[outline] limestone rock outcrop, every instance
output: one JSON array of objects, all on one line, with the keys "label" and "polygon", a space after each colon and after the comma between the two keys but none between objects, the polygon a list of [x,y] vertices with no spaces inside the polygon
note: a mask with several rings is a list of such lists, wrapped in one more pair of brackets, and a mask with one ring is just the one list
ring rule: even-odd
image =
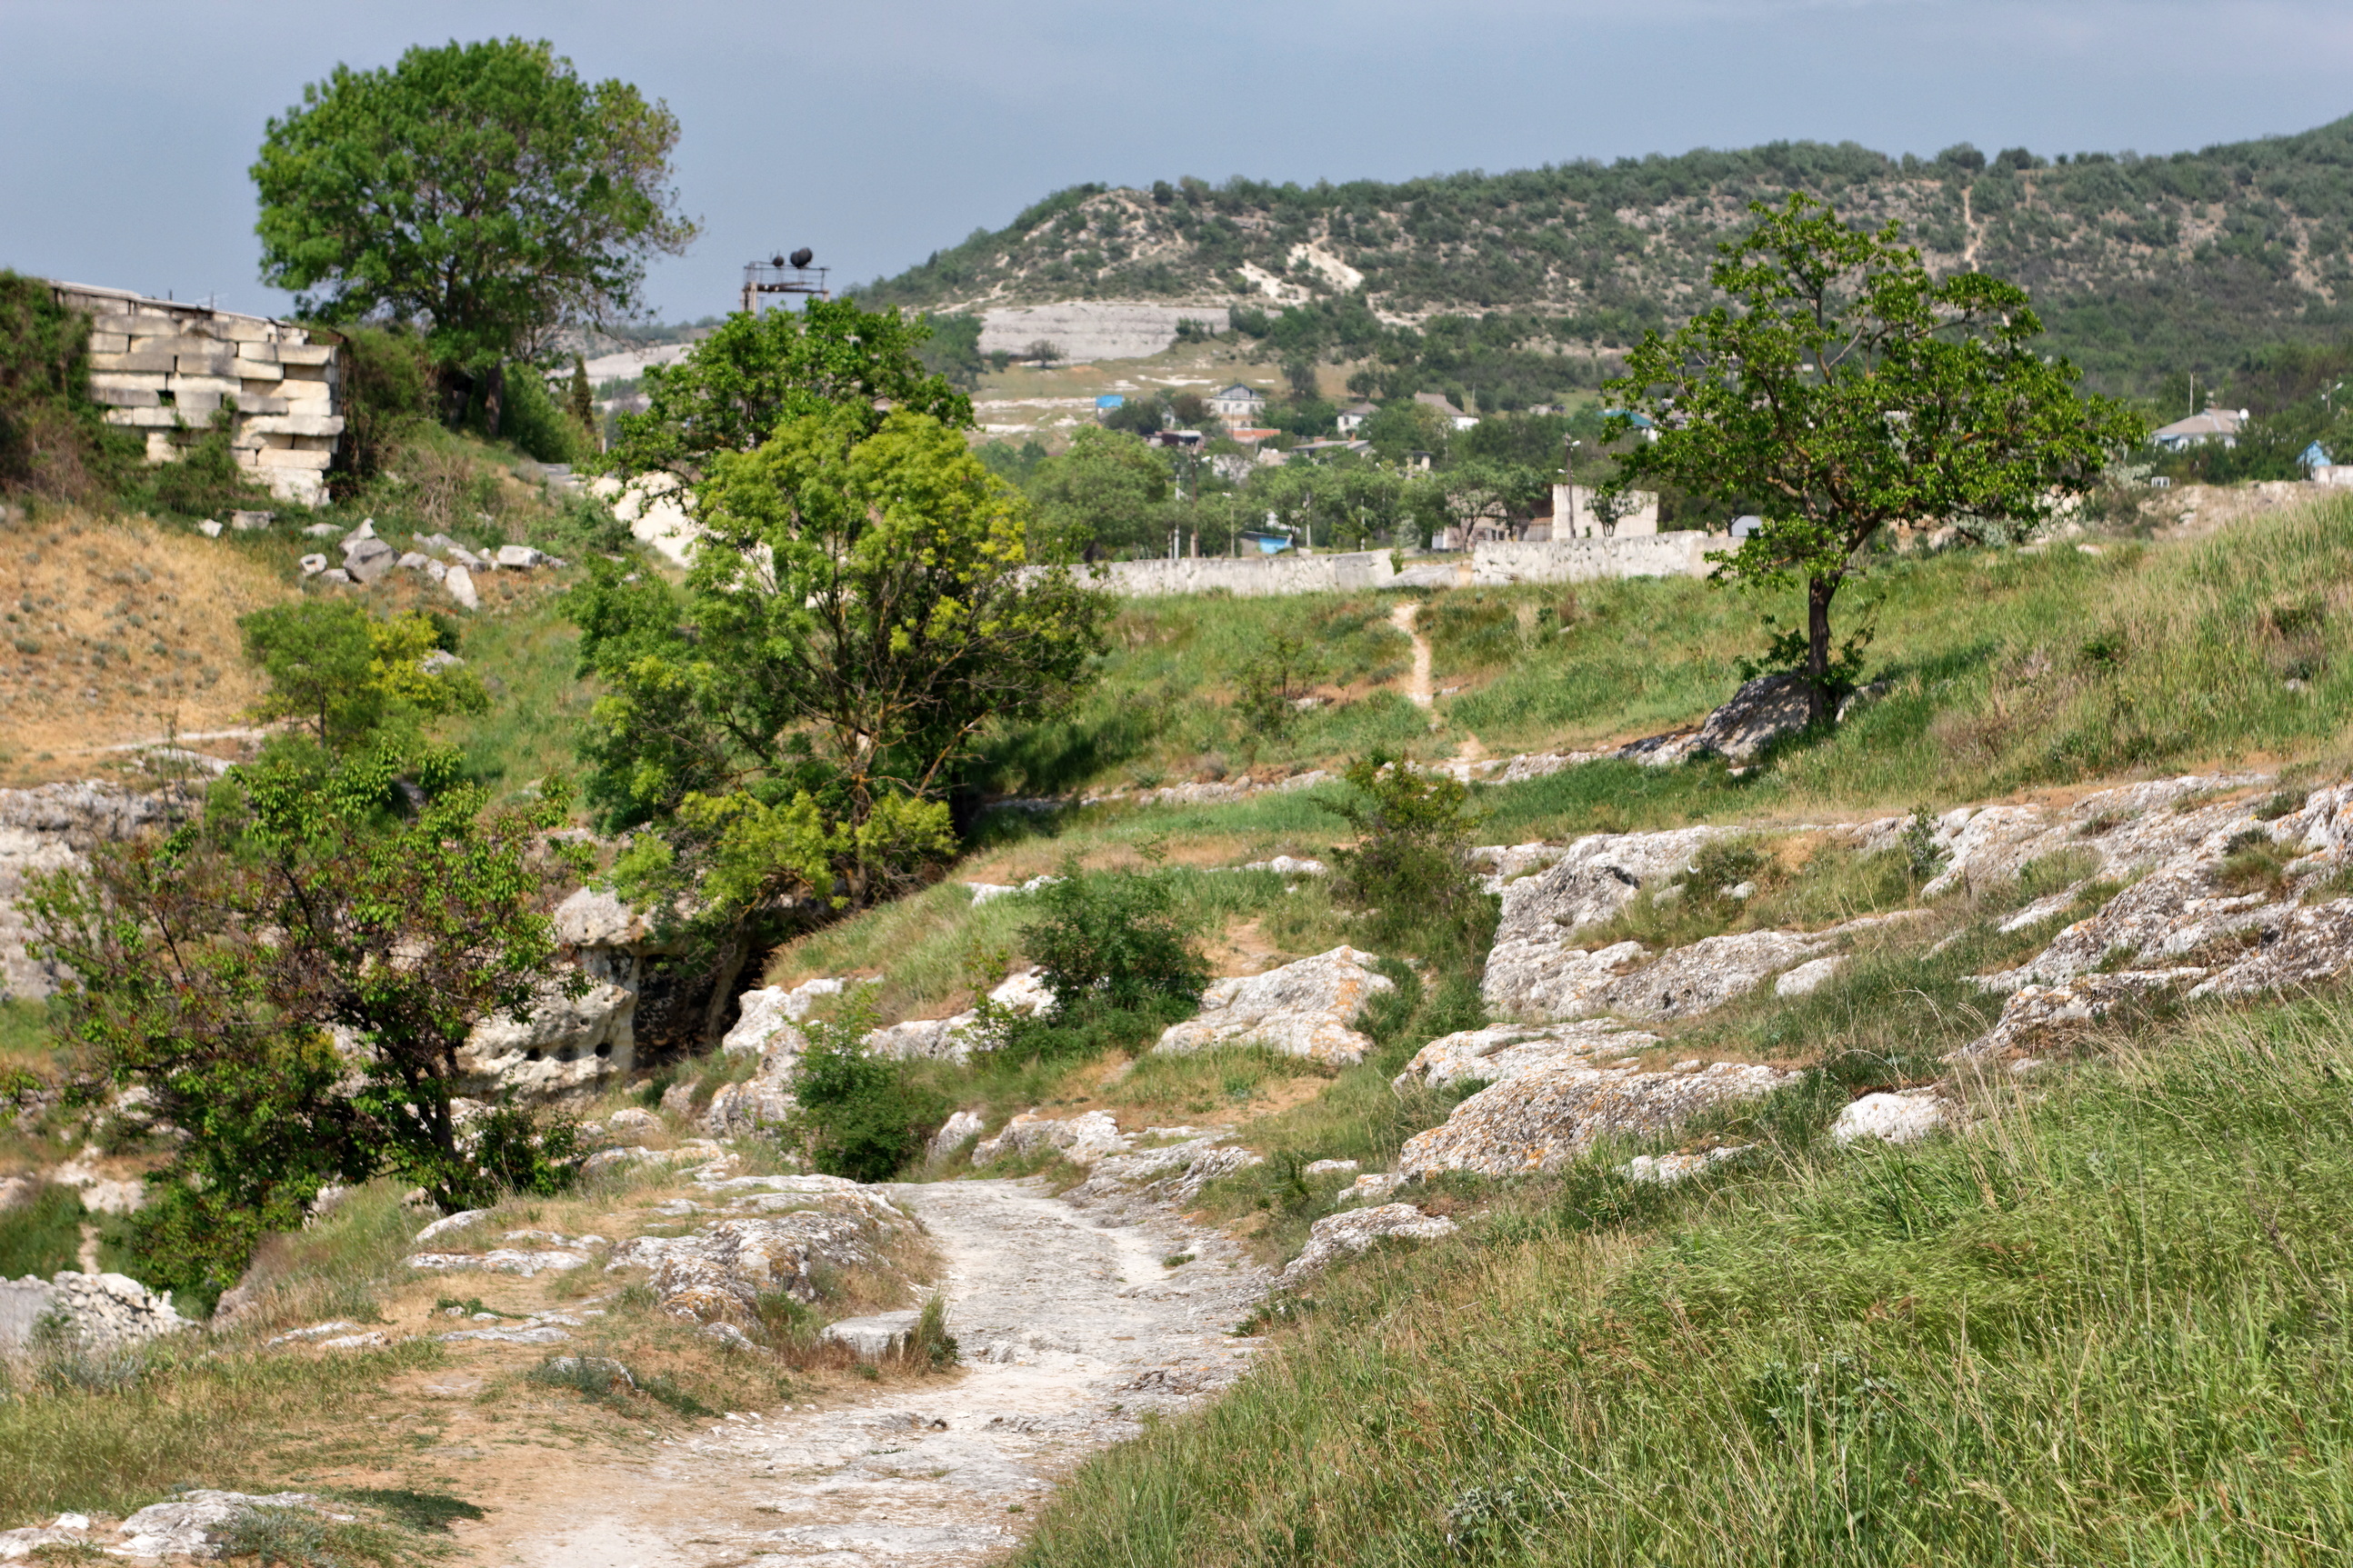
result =
[{"label": "limestone rock outcrop", "polygon": [[1412,1205],[1397,1203],[1345,1211],[1318,1220],[1312,1226],[1307,1245],[1274,1280],[1276,1289],[1294,1288],[1338,1258],[1363,1252],[1377,1241],[1388,1237],[1429,1241],[1453,1234],[1457,1227],[1450,1217],[1427,1215]]},{"label": "limestone rock outcrop", "polygon": [[161,796],[96,781],[49,784],[25,790],[0,790],[0,999],[39,1000],[53,994],[64,974],[53,960],[33,958],[27,950],[31,934],[22,901],[33,879],[84,866],[88,852],[100,842],[127,838],[164,820],[168,803]]},{"label": "limestone rock outcrop", "polygon": [[912,1221],[880,1194],[836,1177],[754,1178],[764,1191],[783,1194],[780,1201],[807,1205],[786,1212],[710,1222],[685,1237],[638,1237],[613,1249],[607,1269],[644,1268],[662,1310],[677,1318],[708,1322],[756,1321],[759,1297],[782,1290],[807,1303],[818,1299],[818,1271],[853,1268],[893,1272],[882,1248],[895,1236],[912,1228]]},{"label": "limestone rock outcrop", "polygon": [[1563,1067],[1537,1069],[1492,1086],[1463,1101],[1442,1125],[1410,1138],[1399,1153],[1398,1172],[1423,1177],[1451,1169],[1501,1176],[1557,1169],[1606,1136],[1648,1137],[1670,1131],[1702,1110],[1766,1095],[1795,1076],[1767,1066],[1723,1062],[1664,1072]]},{"label": "limestone rock outcrop", "polygon": [[1154,1049],[1160,1054],[1189,1053],[1223,1045],[1252,1044],[1333,1067],[1355,1066],[1373,1048],[1370,1039],[1352,1026],[1373,996],[1394,990],[1394,983],[1373,970],[1374,955],[1345,945],[1257,975],[1220,979],[1208,987],[1197,1017],[1166,1028]]},{"label": "limestone rock outcrop", "polygon": [[1419,1085],[1446,1089],[1472,1082],[1500,1083],[1533,1071],[1561,1066],[1591,1067],[1595,1062],[1636,1054],[1660,1043],[1658,1037],[1598,1018],[1540,1026],[1505,1025],[1443,1036],[1422,1047],[1392,1082],[1400,1090]]}]

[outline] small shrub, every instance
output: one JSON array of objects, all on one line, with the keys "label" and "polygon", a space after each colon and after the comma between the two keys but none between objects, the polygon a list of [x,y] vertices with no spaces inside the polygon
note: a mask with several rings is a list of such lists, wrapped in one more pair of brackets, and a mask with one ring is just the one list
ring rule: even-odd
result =
[{"label": "small shrub", "polygon": [[1248,730],[1263,737],[1279,738],[1288,733],[1299,714],[1296,705],[1316,676],[1317,666],[1304,641],[1278,632],[1237,669],[1234,711]]},{"label": "small shrub", "polygon": [[863,1038],[873,1026],[873,1007],[861,993],[848,1004],[835,1021],[812,1021],[803,1026],[810,1045],[802,1057],[794,1085],[797,1106],[783,1134],[788,1145],[797,1144],[818,1172],[862,1182],[884,1181],[918,1154],[952,1108],[945,1096],[911,1081],[904,1063],[874,1057],[867,1051]]},{"label": "small shrub", "polygon": [[2233,837],[2226,846],[2226,853],[2217,871],[2217,882],[2233,893],[2258,892],[2275,897],[2286,884],[2285,866],[2291,856],[2262,829],[2250,829]]},{"label": "small shrub", "polygon": [[1439,948],[1452,946],[1446,936],[1466,931],[1492,917],[1492,902],[1482,894],[1466,856],[1481,816],[1469,808],[1467,786],[1449,777],[1424,775],[1378,751],[1351,763],[1343,774],[1356,796],[1323,806],[1345,820],[1359,835],[1355,846],[1334,851],[1337,869],[1331,887],[1335,900],[1356,908],[1381,911],[1376,936],[1395,942],[1428,927],[1440,928]]},{"label": "small shrub", "polygon": [[2284,790],[2271,795],[2253,811],[2255,820],[2268,822],[2291,815],[2303,808],[2308,797],[2307,791]]},{"label": "small shrub", "polygon": [[935,1293],[924,1300],[916,1322],[905,1342],[905,1357],[934,1372],[956,1365],[961,1356],[957,1340],[948,1332],[945,1297]]},{"label": "small shrub", "polygon": [[1925,882],[1935,876],[1945,858],[1934,841],[1936,818],[1926,805],[1915,805],[1899,837],[1898,843],[1915,880]]},{"label": "small shrub", "polygon": [[1040,980],[1054,993],[1059,1014],[1067,1020],[1111,1012],[1163,1009],[1173,1001],[1190,1010],[1209,981],[1208,967],[1176,910],[1173,889],[1159,875],[1131,872],[1082,873],[1072,865],[1036,896],[1041,916],[1022,930],[1022,944],[1037,964]]}]

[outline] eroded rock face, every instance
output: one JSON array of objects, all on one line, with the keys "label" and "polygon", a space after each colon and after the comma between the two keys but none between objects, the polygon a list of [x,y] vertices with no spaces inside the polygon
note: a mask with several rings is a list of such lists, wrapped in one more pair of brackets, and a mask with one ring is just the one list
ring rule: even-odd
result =
[{"label": "eroded rock face", "polygon": [[1452,1234],[1458,1228],[1450,1217],[1427,1215],[1411,1205],[1398,1203],[1344,1211],[1314,1222],[1307,1245],[1274,1281],[1276,1289],[1295,1287],[1338,1258],[1361,1253],[1385,1237],[1430,1241]]},{"label": "eroded rock face", "polygon": [[1750,1064],[1718,1063],[1684,1071],[1647,1072],[1560,1067],[1535,1070],[1490,1087],[1462,1102],[1442,1126],[1415,1135],[1399,1152],[1398,1171],[1416,1177],[1455,1169],[1498,1176],[1558,1169],[1606,1135],[1646,1137],[1670,1131],[1703,1110],[1767,1094],[1795,1076],[1772,1068]]},{"label": "eroded rock face", "polygon": [[469,1090],[488,1095],[511,1089],[526,1098],[554,1098],[588,1091],[608,1078],[626,1074],[634,1064],[634,1037],[631,1022],[637,998],[633,989],[606,981],[595,981],[580,997],[567,997],[550,986],[522,1021],[499,1016],[476,1025],[457,1057]]},{"label": "eroded rock face", "polygon": [[1595,955],[1573,940],[1577,930],[1613,919],[1643,886],[1683,872],[1704,842],[1725,831],[1710,826],[1649,833],[1588,836],[1570,844],[1546,871],[1503,885],[1501,919],[1482,981],[1482,997],[1493,1011],[1529,1019],[1580,1016],[1575,1005],[1586,992],[1615,977],[1618,967],[1643,952],[1633,943],[1612,944]]},{"label": "eroded rock face", "polygon": [[90,782],[49,784],[25,790],[0,790],[0,999],[40,1000],[54,994],[65,973],[53,961],[33,958],[26,950],[31,932],[20,902],[35,878],[84,866],[86,854],[99,843],[127,838],[164,820],[167,804],[159,796],[131,791],[111,784]]},{"label": "eroded rock face", "polygon": [[1472,1082],[1500,1083],[1533,1071],[1561,1066],[1589,1067],[1599,1061],[1637,1053],[1659,1043],[1658,1037],[1603,1020],[1580,1020],[1544,1026],[1505,1025],[1440,1037],[1421,1048],[1392,1082],[1400,1090],[1418,1085],[1444,1089]]},{"label": "eroded rock face", "polygon": [[1351,1026],[1373,996],[1394,990],[1394,982],[1373,971],[1374,955],[1345,945],[1258,975],[1218,980],[1205,993],[1199,1016],[1166,1029],[1154,1049],[1160,1054],[1183,1054],[1226,1045],[1250,1044],[1335,1067],[1356,1065],[1372,1049],[1371,1040]]},{"label": "eroded rock face", "polygon": [[891,1269],[881,1249],[890,1237],[909,1228],[911,1221],[886,1198],[836,1177],[758,1178],[766,1186],[812,1205],[793,1212],[714,1221],[682,1237],[639,1237],[614,1248],[607,1268],[646,1268],[662,1310],[679,1319],[708,1322],[756,1321],[759,1297],[782,1290],[807,1303],[818,1299],[816,1271],[822,1268]]},{"label": "eroded rock face", "polygon": [[994,1137],[977,1143],[973,1152],[973,1163],[985,1164],[1006,1154],[1053,1151],[1077,1165],[1087,1166],[1109,1155],[1126,1153],[1132,1145],[1108,1111],[1096,1110],[1068,1118],[1043,1117],[1033,1111],[1018,1114]]}]

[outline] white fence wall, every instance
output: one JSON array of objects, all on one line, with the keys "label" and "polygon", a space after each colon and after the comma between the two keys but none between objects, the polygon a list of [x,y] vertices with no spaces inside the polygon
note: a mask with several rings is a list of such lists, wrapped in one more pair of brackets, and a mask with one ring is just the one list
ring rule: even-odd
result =
[{"label": "white fence wall", "polygon": [[1233,559],[1221,557],[1160,559],[1107,563],[1099,584],[1122,596],[1147,597],[1222,590],[1237,596],[1271,596],[1382,588],[1579,582],[1614,578],[1707,574],[1706,552],[1729,547],[1726,538],[1695,531],[1625,537],[1478,544],[1468,562],[1423,558],[1406,561],[1401,571],[1390,552],[1367,552]]}]

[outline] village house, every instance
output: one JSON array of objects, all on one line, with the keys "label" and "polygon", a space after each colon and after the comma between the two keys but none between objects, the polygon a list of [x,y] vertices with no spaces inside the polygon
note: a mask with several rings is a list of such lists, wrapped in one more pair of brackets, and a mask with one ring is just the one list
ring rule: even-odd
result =
[{"label": "village house", "polygon": [[2236,437],[2250,416],[2249,411],[2211,408],[2158,428],[2150,437],[2159,446],[2177,451],[2219,439],[2225,447],[2235,447]]},{"label": "village house", "polygon": [[1264,393],[1237,382],[1205,400],[1210,412],[1229,425],[1239,421],[1253,421],[1262,413],[1267,401]]},{"label": "village house", "polygon": [[1413,401],[1437,409],[1448,417],[1456,431],[1469,430],[1479,423],[1479,418],[1461,410],[1441,393],[1417,393]]},{"label": "village house", "polygon": [[1371,402],[1360,402],[1340,412],[1335,418],[1336,428],[1342,437],[1352,437],[1379,412]]}]

